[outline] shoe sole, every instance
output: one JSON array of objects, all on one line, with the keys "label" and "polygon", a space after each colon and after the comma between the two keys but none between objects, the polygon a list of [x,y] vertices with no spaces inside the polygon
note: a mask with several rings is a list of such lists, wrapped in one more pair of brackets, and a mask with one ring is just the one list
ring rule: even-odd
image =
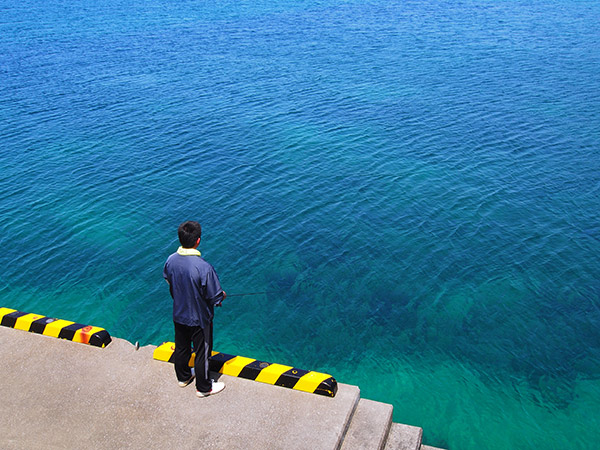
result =
[{"label": "shoe sole", "polygon": [[214,392],[211,391],[206,393],[196,391],[196,395],[200,398],[202,398],[217,394],[221,392],[225,389],[225,385],[221,390]]},{"label": "shoe sole", "polygon": [[193,381],[195,377],[193,375],[190,379],[184,382],[178,382],[179,387],[183,387],[182,388],[187,386]]}]

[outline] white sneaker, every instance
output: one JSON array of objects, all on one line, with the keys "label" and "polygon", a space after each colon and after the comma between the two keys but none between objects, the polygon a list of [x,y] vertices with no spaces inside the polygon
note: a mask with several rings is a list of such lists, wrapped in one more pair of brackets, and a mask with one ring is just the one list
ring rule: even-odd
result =
[{"label": "white sneaker", "polygon": [[216,394],[220,392],[225,388],[225,384],[222,382],[216,382],[212,379],[212,388],[209,392],[204,392],[196,391],[196,395],[199,397],[204,397]]},{"label": "white sneaker", "polygon": [[179,387],[185,387],[191,383],[194,379],[195,377],[193,373],[192,376],[186,381],[179,381],[178,383]]}]

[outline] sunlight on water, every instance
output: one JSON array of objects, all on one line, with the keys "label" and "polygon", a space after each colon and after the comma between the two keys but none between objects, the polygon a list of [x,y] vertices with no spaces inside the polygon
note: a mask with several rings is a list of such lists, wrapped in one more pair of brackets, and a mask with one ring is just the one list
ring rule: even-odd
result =
[{"label": "sunlight on water", "polygon": [[424,427],[424,443],[452,449],[595,449],[600,438],[597,410],[600,398],[600,153],[600,87],[597,25],[600,9],[594,2],[406,2],[372,1],[234,2],[125,5],[115,1],[58,5],[32,0],[5,4],[0,22],[0,214],[1,306],[103,326],[113,335],[146,345],[172,339],[171,304],[161,273],[166,257],[177,248],[176,225],[190,217],[203,223],[202,253],[215,267],[228,293],[267,292],[260,295],[231,297],[217,314],[215,347],[221,351],[332,373],[340,382],[359,385],[363,397],[394,404],[394,421]]}]

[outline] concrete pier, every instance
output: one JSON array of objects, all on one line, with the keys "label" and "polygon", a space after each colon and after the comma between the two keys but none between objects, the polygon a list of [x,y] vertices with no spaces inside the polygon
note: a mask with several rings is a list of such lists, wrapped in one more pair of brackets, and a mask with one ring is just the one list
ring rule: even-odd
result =
[{"label": "concrete pier", "polygon": [[0,449],[43,449],[100,448],[162,449],[167,448],[190,449],[385,449],[420,450],[422,430],[416,427],[392,423],[392,405],[360,399],[360,389],[355,386],[340,384],[336,398],[331,398],[223,375],[219,378],[227,387],[222,393],[206,398],[196,398],[194,384],[182,389],[177,385],[172,364],[153,360],[154,345],[137,349],[129,342],[116,338],[105,349],[0,326]]}]

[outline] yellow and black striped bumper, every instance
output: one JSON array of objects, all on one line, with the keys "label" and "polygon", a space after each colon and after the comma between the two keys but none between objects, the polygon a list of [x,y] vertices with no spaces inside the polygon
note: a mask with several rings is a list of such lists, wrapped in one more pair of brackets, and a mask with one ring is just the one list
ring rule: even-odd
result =
[{"label": "yellow and black striped bumper", "polygon": [[40,315],[18,311],[13,309],[1,307],[0,310],[0,325],[53,337],[70,340],[74,342],[82,343],[104,348],[112,341],[109,333],[103,328],[86,325],[60,319],[52,318]]},{"label": "yellow and black striped bumper", "polygon": [[[299,369],[289,366],[260,361],[250,358],[230,355],[213,351],[208,365],[211,371],[242,378],[316,394],[334,397],[337,391],[337,382],[331,375]],[[153,357],[157,360],[169,362],[173,362],[174,343],[166,342],[155,349]],[[193,366],[195,356],[193,353],[188,365]]]}]

